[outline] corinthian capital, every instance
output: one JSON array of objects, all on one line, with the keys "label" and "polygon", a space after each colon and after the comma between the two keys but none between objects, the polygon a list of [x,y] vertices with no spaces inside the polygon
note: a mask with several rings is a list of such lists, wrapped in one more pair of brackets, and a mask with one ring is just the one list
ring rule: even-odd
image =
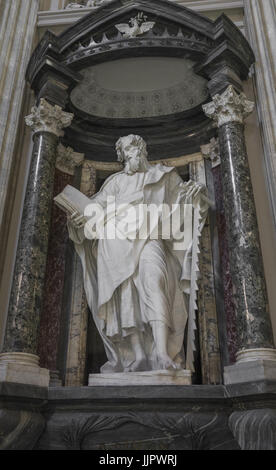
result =
[{"label": "corinthian capital", "polygon": [[75,152],[71,147],[66,147],[61,144],[59,144],[57,148],[57,154],[56,167],[61,171],[70,175],[74,175],[75,169],[75,167],[79,166],[83,163],[84,159],[84,154]]},{"label": "corinthian capital", "polygon": [[253,111],[254,107],[254,102],[248,101],[244,93],[238,94],[234,89],[231,84],[221,95],[218,94],[213,97],[213,101],[203,106],[203,110],[207,116],[215,121],[218,127],[219,127],[230,122],[234,122],[243,123],[245,118]]},{"label": "corinthian capital", "polygon": [[26,125],[31,127],[34,133],[43,132],[48,132],[60,137],[64,136],[63,128],[69,127],[73,119],[74,115],[70,113],[64,112],[60,106],[56,105],[54,106],[50,104],[43,98],[40,101],[39,106],[34,106],[31,110],[31,114],[25,117]]}]

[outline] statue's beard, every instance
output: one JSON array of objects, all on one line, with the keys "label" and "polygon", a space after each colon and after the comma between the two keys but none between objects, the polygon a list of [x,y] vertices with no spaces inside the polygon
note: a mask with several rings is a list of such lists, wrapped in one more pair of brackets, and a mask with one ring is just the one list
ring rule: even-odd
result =
[{"label": "statue's beard", "polygon": [[141,167],[141,162],[139,161],[138,163],[137,161],[131,162],[130,161],[125,164],[124,170],[126,174],[131,175],[135,174],[135,173],[140,171]]}]

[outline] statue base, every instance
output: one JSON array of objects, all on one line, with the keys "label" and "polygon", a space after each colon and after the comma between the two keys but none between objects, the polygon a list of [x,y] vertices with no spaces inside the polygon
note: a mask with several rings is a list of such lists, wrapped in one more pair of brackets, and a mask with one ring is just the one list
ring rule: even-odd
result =
[{"label": "statue base", "polygon": [[88,386],[133,386],[156,385],[192,385],[191,370],[180,370],[161,370],[138,372],[115,373],[95,374],[90,374]]}]

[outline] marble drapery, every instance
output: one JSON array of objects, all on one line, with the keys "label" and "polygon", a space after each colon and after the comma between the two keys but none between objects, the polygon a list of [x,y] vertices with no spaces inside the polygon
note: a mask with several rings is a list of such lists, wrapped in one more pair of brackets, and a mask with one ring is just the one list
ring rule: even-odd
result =
[{"label": "marble drapery", "polygon": [[[144,283],[146,276],[141,274],[141,261],[144,253],[153,241],[145,243],[149,236],[132,241],[116,239],[100,239],[98,245],[92,245],[91,241],[85,240],[83,230],[77,231],[69,224],[69,233],[83,264],[85,286],[88,302],[98,329],[105,345],[108,361],[102,368],[102,372],[111,371],[118,372],[126,368],[133,359],[127,342],[121,340],[129,335],[128,329],[136,328],[144,331],[136,322],[141,321],[145,325],[156,318],[147,317],[146,312],[161,313],[166,306],[169,299],[166,295],[164,300],[157,287],[150,295],[144,293]],[[164,202],[168,204],[174,204],[186,197],[187,187],[192,182],[184,183],[173,169],[160,165],[150,166],[147,172],[136,173],[130,176],[122,172],[112,176],[104,185],[92,202],[105,206],[108,195],[113,195],[120,200],[128,203],[139,196],[147,204],[151,204],[153,200],[158,205]],[[198,239],[205,221],[208,207],[204,199],[199,201],[199,207],[195,207],[195,212],[193,224],[193,242],[190,248],[192,255],[189,250],[179,253],[179,258],[184,255],[182,276],[184,293],[189,293],[190,299],[186,366],[193,371],[194,331],[194,324],[195,296],[198,266],[193,252],[198,253]],[[180,352],[183,346],[184,327],[186,322],[184,300],[181,289],[173,277],[178,275],[171,269],[169,278],[173,284],[169,287],[169,295],[175,287],[176,293],[172,300],[171,309],[162,318],[170,328],[170,334],[168,342],[168,350],[171,358],[180,361]],[[145,345],[149,347],[149,352],[144,353],[149,355],[153,370],[158,367],[155,363],[154,349],[145,331]],[[129,292],[136,288],[130,286],[132,282],[137,286],[141,307],[141,318],[136,314],[137,304],[135,294],[132,298]],[[148,257],[158,257],[155,267],[157,271],[163,265],[159,258],[159,248],[153,248]],[[120,320],[117,319],[116,308],[121,289],[123,298],[127,296],[128,301],[120,303]],[[162,308],[153,307],[147,299],[162,304]],[[165,251],[168,257],[167,262],[169,267],[170,250],[168,246]],[[181,260],[179,266],[171,261],[175,269],[181,269]],[[144,312],[143,303],[151,305]],[[139,262],[139,276],[136,270]],[[134,309],[131,317],[130,308]],[[98,249],[96,254],[93,248]]]}]

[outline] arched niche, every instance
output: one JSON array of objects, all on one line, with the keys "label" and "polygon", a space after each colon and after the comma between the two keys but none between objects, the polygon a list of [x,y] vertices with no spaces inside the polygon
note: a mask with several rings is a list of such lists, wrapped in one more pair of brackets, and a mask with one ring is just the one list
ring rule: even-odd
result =
[{"label": "arched niche", "polygon": [[[215,193],[211,164],[205,164],[200,148],[216,135],[216,129],[203,112],[202,106],[217,93],[222,93],[231,83],[237,91],[242,91],[242,81],[246,79],[254,58],[251,48],[238,29],[226,16],[222,15],[214,22],[183,7],[165,0],[114,0],[89,14],[58,36],[48,31],[32,55],[27,72],[27,78],[37,97],[37,103],[42,98],[75,114],[71,126],[66,129],[61,144],[85,155],[85,164],[72,175],[71,182],[88,194],[92,194],[107,175],[118,169],[114,144],[119,137],[131,133],[143,135],[148,144],[150,160],[172,163],[192,178],[208,184],[211,191]],[[87,322],[87,308],[81,285],[81,273],[77,258],[69,244],[64,252],[62,268],[60,272],[61,286],[57,293],[59,305],[56,317],[59,326],[55,335],[56,366],[68,386],[85,384]],[[220,355],[224,365],[229,363],[223,302],[216,214],[212,212],[205,236],[207,259],[203,268],[208,286],[202,285],[199,313],[202,317],[199,327],[199,375],[204,383],[215,383],[221,380]],[[147,32],[127,37],[116,26],[122,24],[131,26],[130,21],[143,13],[143,20],[154,24]],[[212,321],[220,331],[210,331]],[[46,335],[41,331],[41,341],[47,341]],[[45,279],[47,295],[52,296]],[[46,323],[52,322],[46,312]],[[210,342],[211,335],[216,336],[214,343]],[[49,242],[56,244],[54,235]],[[53,218],[52,233],[56,230]],[[50,368],[45,355],[45,366]],[[58,178],[62,187],[62,175]],[[77,330],[73,327],[78,323]]]}]

